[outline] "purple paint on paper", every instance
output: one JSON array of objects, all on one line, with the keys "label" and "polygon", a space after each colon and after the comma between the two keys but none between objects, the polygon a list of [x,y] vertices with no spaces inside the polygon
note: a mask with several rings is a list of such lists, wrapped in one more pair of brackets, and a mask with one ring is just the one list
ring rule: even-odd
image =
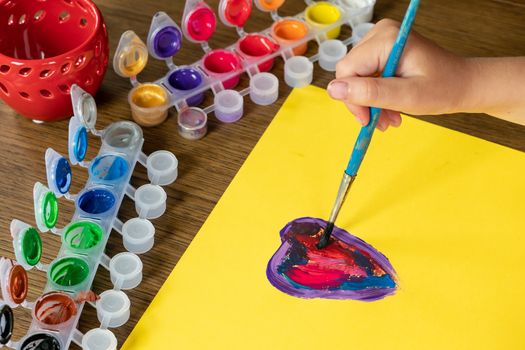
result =
[{"label": "purple paint on paper", "polygon": [[326,226],[327,222],[320,219],[306,217],[297,219],[287,224],[280,232],[282,244],[269,262],[267,268],[267,276],[271,284],[284,293],[297,297],[308,298],[351,299],[365,301],[374,301],[395,293],[397,289],[397,279],[395,271],[386,257],[370,245],[362,240],[337,227],[334,228],[329,245],[323,249],[317,249],[316,245]]}]

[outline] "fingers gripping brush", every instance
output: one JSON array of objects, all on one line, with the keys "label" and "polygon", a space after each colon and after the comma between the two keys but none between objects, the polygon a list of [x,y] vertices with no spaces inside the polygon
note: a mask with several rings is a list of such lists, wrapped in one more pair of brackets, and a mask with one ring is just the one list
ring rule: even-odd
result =
[{"label": "fingers gripping brush", "polygon": [[[337,218],[349,190],[356,177],[358,171],[364,158],[380,116],[381,108],[370,107],[370,122],[362,128],[355,143],[353,150],[338,191],[336,199],[329,218],[329,221],[317,245],[318,250],[327,246]],[[393,77],[399,62],[405,46],[421,0],[411,0],[399,32],[382,74],[383,78]]]}]

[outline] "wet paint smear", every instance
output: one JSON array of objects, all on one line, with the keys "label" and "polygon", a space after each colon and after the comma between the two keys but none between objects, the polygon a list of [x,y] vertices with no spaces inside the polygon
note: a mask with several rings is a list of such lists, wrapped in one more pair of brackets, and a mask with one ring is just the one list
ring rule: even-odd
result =
[{"label": "wet paint smear", "polygon": [[306,298],[349,299],[365,301],[374,301],[395,293],[397,286],[396,273],[387,258],[369,244],[339,228],[335,227],[329,245],[323,249],[316,248],[327,222],[323,220],[305,217],[290,222],[280,232],[282,244],[269,262],[267,268],[267,276],[271,284],[281,291],[292,296]]},{"label": "wet paint smear", "polygon": [[0,307],[0,345],[6,345],[11,338],[13,332],[14,324],[14,317],[12,309],[8,305],[4,305]]},{"label": "wet paint smear", "polygon": [[59,341],[54,337],[49,334],[43,333],[36,333],[25,339],[21,346],[20,345],[20,350],[59,350],[61,349]]}]

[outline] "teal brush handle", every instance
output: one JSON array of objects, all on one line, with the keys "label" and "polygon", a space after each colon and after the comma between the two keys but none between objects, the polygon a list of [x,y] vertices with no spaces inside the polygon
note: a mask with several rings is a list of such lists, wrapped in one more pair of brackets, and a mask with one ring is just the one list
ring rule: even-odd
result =
[{"label": "teal brush handle", "polygon": [[[420,0],[411,0],[397,37],[382,74],[383,78],[393,77],[397,68],[409,35],[411,29],[415,19]],[[355,143],[350,160],[345,171],[348,176],[355,177],[360,167],[368,148],[375,129],[380,117],[381,109],[374,107],[370,107],[370,122],[362,128]]]}]

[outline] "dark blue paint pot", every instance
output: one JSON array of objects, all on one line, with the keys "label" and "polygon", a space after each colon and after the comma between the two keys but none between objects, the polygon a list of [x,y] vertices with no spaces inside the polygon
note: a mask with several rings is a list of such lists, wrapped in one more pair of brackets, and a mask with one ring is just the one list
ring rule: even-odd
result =
[{"label": "dark blue paint pot", "polygon": [[154,39],[153,48],[155,52],[159,57],[164,58],[168,58],[175,55],[179,51],[181,47],[182,35],[179,29],[173,26],[168,26],[163,28],[155,35]]},{"label": "dark blue paint pot", "polygon": [[77,204],[80,209],[89,214],[98,215],[106,212],[110,210],[115,204],[116,200],[114,195],[109,191],[104,189],[95,189],[89,190],[83,193],[78,200]]},{"label": "dark blue paint pot", "polygon": [[55,180],[57,188],[61,194],[66,194],[69,190],[71,185],[72,175],[70,165],[67,159],[62,157],[58,160],[55,171]]},{"label": "dark blue paint pot", "polygon": [[[170,86],[177,90],[184,91],[189,91],[198,88],[203,82],[203,78],[202,74],[195,69],[191,68],[181,68],[174,71],[170,74],[168,78],[168,82]],[[204,97],[204,93],[199,93],[188,98],[186,101],[189,106],[194,106],[198,105],[203,102]]]},{"label": "dark blue paint pot", "polygon": [[97,180],[106,181],[115,181],[120,179],[128,173],[129,167],[128,162],[123,158],[119,156],[110,154],[108,155],[100,156],[95,159],[92,164],[90,168],[91,173]]}]

